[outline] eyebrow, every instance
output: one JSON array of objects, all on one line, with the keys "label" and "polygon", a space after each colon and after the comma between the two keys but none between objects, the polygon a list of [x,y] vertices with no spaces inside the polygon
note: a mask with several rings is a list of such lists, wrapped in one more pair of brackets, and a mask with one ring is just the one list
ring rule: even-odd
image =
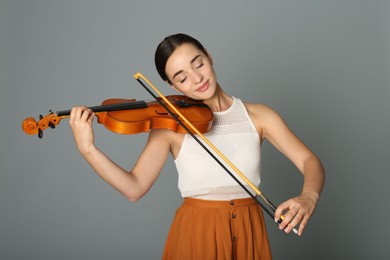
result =
[{"label": "eyebrow", "polygon": [[[200,56],[201,58],[201,55],[198,55],[194,57],[190,62],[191,64],[195,62]],[[180,70],[173,75],[173,79],[178,75],[184,71],[182,70]]]}]

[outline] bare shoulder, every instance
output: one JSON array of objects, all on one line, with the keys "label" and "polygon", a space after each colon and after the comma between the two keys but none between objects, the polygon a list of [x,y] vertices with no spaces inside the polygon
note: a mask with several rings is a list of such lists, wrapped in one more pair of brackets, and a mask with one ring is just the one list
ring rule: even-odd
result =
[{"label": "bare shoulder", "polygon": [[162,145],[163,144],[171,146],[172,145],[176,142],[177,142],[179,137],[178,134],[170,130],[164,129],[152,129],[149,134],[149,141],[158,143]]},{"label": "bare shoulder", "polygon": [[261,137],[263,139],[267,133],[268,132],[272,130],[270,129],[276,126],[286,125],[281,117],[274,109],[267,105],[258,103],[248,103],[244,102],[245,106],[250,117]]},{"label": "bare shoulder", "polygon": [[258,103],[249,103],[245,102],[244,104],[247,110],[251,117],[252,116],[258,117],[265,116],[271,116],[276,113],[270,106],[264,104]]},{"label": "bare shoulder", "polygon": [[175,158],[175,156],[178,152],[180,150],[181,144],[184,138],[184,134],[176,133],[170,130],[164,129],[154,129],[150,131],[150,132],[148,140],[148,144],[149,144],[160,149],[169,150],[172,154]]}]

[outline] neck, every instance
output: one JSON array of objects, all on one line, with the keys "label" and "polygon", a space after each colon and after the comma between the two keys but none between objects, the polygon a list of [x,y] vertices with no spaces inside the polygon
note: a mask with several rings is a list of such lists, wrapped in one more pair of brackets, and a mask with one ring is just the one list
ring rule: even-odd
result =
[{"label": "neck", "polygon": [[213,96],[208,99],[203,101],[213,112],[221,112],[226,110],[231,106],[233,102],[233,98],[230,96],[225,92],[223,90],[218,84],[215,92]]}]

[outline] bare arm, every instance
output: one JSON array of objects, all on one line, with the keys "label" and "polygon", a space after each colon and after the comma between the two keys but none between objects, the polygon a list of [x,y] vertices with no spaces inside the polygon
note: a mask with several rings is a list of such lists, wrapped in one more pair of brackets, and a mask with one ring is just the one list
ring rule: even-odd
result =
[{"label": "bare arm", "polygon": [[300,140],[298,139],[279,115],[269,107],[261,105],[247,105],[250,114],[261,136],[262,140],[267,139],[282,153],[290,160],[294,163],[304,176],[302,191],[300,195],[285,202],[280,205],[275,212],[275,220],[279,219],[284,212],[285,218],[279,227],[288,233],[296,226],[299,225],[298,234],[302,235],[304,229],[308,221],[314,212],[316,207],[324,184],[325,176],[324,168],[318,157]]},{"label": "bare arm", "polygon": [[131,171],[127,171],[115,163],[94,145],[94,135],[92,127],[93,120],[95,116],[92,111],[84,107],[76,107],[72,109],[69,122],[72,129],[77,147],[82,155],[100,177],[116,189],[131,201],[135,201],[142,197],[150,188],[157,178],[168,156],[170,149],[170,143],[169,138],[161,138],[168,132],[164,130],[151,132],[147,143],[137,162]]}]

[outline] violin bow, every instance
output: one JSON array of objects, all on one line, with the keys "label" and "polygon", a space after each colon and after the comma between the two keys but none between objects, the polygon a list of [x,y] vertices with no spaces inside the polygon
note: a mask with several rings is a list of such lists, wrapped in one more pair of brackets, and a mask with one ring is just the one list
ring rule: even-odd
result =
[{"label": "violin bow", "polygon": [[[261,203],[260,198],[271,208],[274,213],[276,210],[276,206],[261,192],[259,188],[255,185],[216,147],[201,133],[194,127],[192,123],[188,121],[186,117],[166,98],[162,92],[156,87],[142,74],[139,72],[134,75],[135,79],[144,87],[147,92],[152,95],[166,111],[195,139],[198,143],[241,187],[256,201],[269,216],[273,219],[274,217],[270,210]],[[203,144],[195,134],[199,136],[220,158],[244,180],[246,184],[252,188],[256,195],[252,194],[230,170]],[[143,80],[161,97],[161,101],[142,81]],[[282,222],[285,217],[282,213],[280,219],[275,223],[278,225]],[[294,228],[293,231],[296,235],[299,232]]]}]

